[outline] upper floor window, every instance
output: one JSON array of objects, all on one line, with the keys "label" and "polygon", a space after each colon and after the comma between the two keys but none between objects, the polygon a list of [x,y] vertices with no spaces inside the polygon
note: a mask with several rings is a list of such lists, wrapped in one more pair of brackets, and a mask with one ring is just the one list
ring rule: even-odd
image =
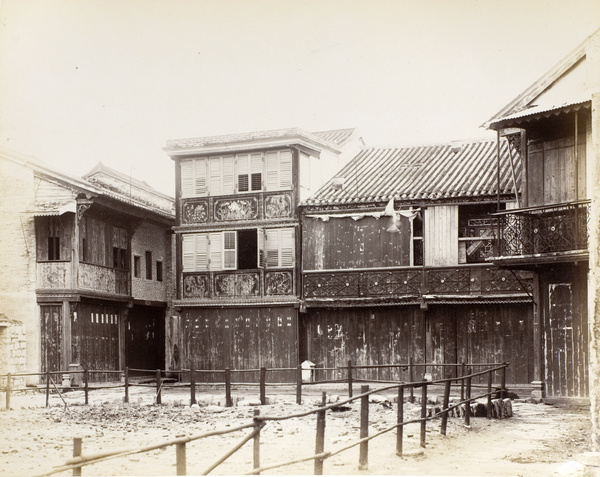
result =
[{"label": "upper floor window", "polygon": [[134,277],[139,278],[141,277],[141,257],[136,255],[135,257],[134,255]]},{"label": "upper floor window", "polygon": [[146,251],[145,254],[146,275],[146,279],[151,280],[152,280],[153,272],[152,268],[153,268],[152,256],[152,252],[150,251]]},{"label": "upper floor window", "polygon": [[493,255],[496,236],[497,219],[488,215],[496,210],[496,204],[470,204],[459,206],[458,212],[459,228],[458,232],[459,238],[459,244],[458,259],[459,263],[481,263]]},{"label": "upper floor window", "polygon": [[185,234],[182,238],[182,244],[183,272],[214,270],[236,270],[253,269],[266,267],[271,268],[294,267],[294,228],[283,228],[281,229],[253,229],[205,233]]},{"label": "upper floor window", "polygon": [[251,192],[284,190],[292,188],[292,154],[290,150],[279,150],[273,151],[185,159],[181,161],[181,196],[184,198],[211,195],[226,195]]},{"label": "upper floor window", "polygon": [[56,261],[60,260],[60,224],[59,220],[52,216],[49,221],[48,238],[47,259]]},{"label": "upper floor window", "polygon": [[160,261],[156,261],[156,280],[160,282],[164,281],[163,280],[163,262],[159,260]]}]

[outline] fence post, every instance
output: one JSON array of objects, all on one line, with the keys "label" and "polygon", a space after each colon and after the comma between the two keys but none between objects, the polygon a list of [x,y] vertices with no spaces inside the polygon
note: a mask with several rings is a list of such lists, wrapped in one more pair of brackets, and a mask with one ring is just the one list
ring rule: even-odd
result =
[{"label": "fence post", "polygon": [[[361,397],[361,409],[360,432],[360,439],[368,437],[369,415],[369,396],[367,395]],[[359,456],[359,470],[368,470],[368,441],[366,441],[360,443]],[[361,394],[365,394],[369,392],[369,385],[363,385],[361,388]]]},{"label": "fence post", "polygon": [[196,390],[195,383],[196,385],[195,376],[195,372],[193,364],[190,371],[190,406],[191,406],[197,403],[196,398]]},{"label": "fence post", "polygon": [[[260,427],[261,423],[257,417],[261,414],[259,409],[254,409],[254,429],[257,430],[256,434],[254,435],[253,442],[253,464],[255,469],[260,468]],[[261,474],[257,473],[256,475]]]},{"label": "fence post", "polygon": [[233,403],[231,393],[231,370],[229,369],[225,369],[225,381],[226,407],[232,407]]},{"label": "fence post", "polygon": [[471,427],[470,426],[470,416],[471,412],[470,407],[471,399],[470,401],[471,395],[471,383],[470,368],[469,371],[469,375],[466,379],[466,399],[464,417],[464,423],[467,428]]},{"label": "fence post", "polygon": [[489,371],[488,374],[487,396],[487,411],[486,415],[487,419],[491,419],[492,417],[492,371]]},{"label": "fence post", "polygon": [[[397,424],[403,423],[404,415],[404,386],[399,386],[398,390],[397,405],[398,403],[397,418]],[[402,456],[403,450],[403,432],[404,426],[400,424],[397,428],[396,445],[396,455]]]},{"label": "fence post", "polygon": [[161,373],[160,369],[157,369],[156,372],[156,404],[158,405],[162,404],[161,393]]},{"label": "fence post", "polygon": [[125,394],[124,401],[125,403],[129,403],[129,371],[128,367],[125,367],[124,374],[124,384]]},{"label": "fence post", "polygon": [[187,475],[186,460],[186,442],[176,443],[176,475]]},{"label": "fence post", "polygon": [[440,430],[440,434],[446,435],[448,416],[449,399],[451,386],[451,381],[449,378],[445,385],[443,401],[443,405],[442,409],[443,411]]},{"label": "fence post", "polygon": [[6,411],[10,410],[11,387],[12,381],[11,383],[12,379],[11,373],[7,374],[6,395]]},{"label": "fence post", "polygon": [[353,397],[353,383],[352,368],[352,364],[351,360],[348,360],[347,370],[348,378],[348,397],[351,398]]},{"label": "fence post", "polygon": [[49,402],[50,384],[50,373],[48,370],[46,373],[46,407],[49,407]]},{"label": "fence post", "polygon": [[89,373],[88,368],[84,369],[84,387],[85,405],[88,405],[89,401]]},{"label": "fence post", "polygon": [[[414,382],[414,377],[413,358],[409,356],[409,381],[410,383]],[[410,395],[409,402],[413,403],[415,402],[414,393],[414,388],[412,385],[410,388]]]},{"label": "fence post", "polygon": [[508,364],[509,363],[505,362],[504,361],[501,373],[501,391],[500,398],[503,399],[507,397],[506,388],[506,371]]},{"label": "fence post", "polygon": [[[82,452],[82,438],[78,437],[73,438],[73,457],[77,457],[81,456]],[[82,474],[82,470],[81,466],[78,466],[73,468],[72,473],[73,476],[81,476]]]},{"label": "fence post", "polygon": [[424,381],[422,385],[421,404],[420,434],[420,447],[426,447],[426,430],[427,420],[426,422],[427,414],[427,381]]},{"label": "fence post", "polygon": [[260,371],[260,400],[262,405],[266,405],[266,368],[261,366]]},{"label": "fence post", "polygon": [[[319,454],[323,453],[324,449],[325,437],[326,413],[325,409],[317,412],[317,426],[316,433],[315,450],[315,454]],[[323,458],[318,458],[314,460],[314,475],[323,475]],[[323,392],[321,405],[323,408],[326,404],[327,397],[326,396],[326,392]]]},{"label": "fence post", "polygon": [[301,365],[297,365],[296,384],[296,403],[301,406],[302,400],[302,369]]},{"label": "fence post", "polygon": [[[464,401],[465,397],[464,391],[465,385],[464,379],[461,379],[461,401]],[[466,365],[463,361],[461,364],[461,368],[460,375],[463,376],[466,374]]]}]

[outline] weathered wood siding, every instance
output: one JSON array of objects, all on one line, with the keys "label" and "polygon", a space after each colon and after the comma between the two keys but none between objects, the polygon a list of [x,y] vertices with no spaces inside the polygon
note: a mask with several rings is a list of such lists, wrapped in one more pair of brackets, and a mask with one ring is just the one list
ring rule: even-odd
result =
[{"label": "weathered wood siding", "polygon": [[575,136],[555,140],[532,143],[528,144],[527,172],[528,176],[527,187],[528,206],[534,206],[574,201],[586,198],[586,134],[579,134],[577,144],[577,156],[575,152]]},{"label": "weathered wood siding", "polygon": [[[307,335],[307,358],[321,368],[346,367],[348,359],[357,365],[398,364],[407,363],[411,357],[414,363],[437,363],[441,364],[511,362],[506,379],[511,384],[529,384],[533,379],[533,353],[532,308],[530,304],[505,304],[501,305],[445,305],[431,306],[426,312],[415,306],[337,309],[310,309],[303,319]],[[364,371],[357,373],[360,378],[409,380],[407,370],[397,369],[393,371],[382,369],[369,372]],[[345,371],[317,372],[317,379],[345,378]],[[435,366],[427,369],[436,378],[441,378],[455,368]],[[420,379],[425,371],[424,367],[416,367],[414,379]]]},{"label": "weathered wood siding", "polygon": [[[42,360],[41,367],[41,372],[63,370],[62,365],[62,344],[63,320],[62,305],[40,305],[41,323],[41,356]],[[53,377],[54,381],[61,378]]]},{"label": "weathered wood siding", "polygon": [[588,347],[589,338],[587,308],[587,289],[586,270],[581,267],[565,267],[556,268],[540,275],[540,291],[544,296],[542,302],[546,304],[544,311],[544,334],[546,395],[553,397],[580,397],[589,395],[589,381],[588,368],[589,364]]},{"label": "weathered wood siding", "polygon": [[425,209],[424,232],[424,255],[425,265],[430,266],[453,266],[458,264],[458,206],[455,205],[432,206]]},{"label": "weathered wood siding", "polygon": [[410,221],[402,216],[398,227],[402,233],[393,233],[386,231],[391,224],[391,217],[382,217],[378,219],[371,217],[365,217],[355,221],[352,217],[340,218],[331,218],[326,222],[319,219],[306,217],[303,223],[303,270],[343,269],[354,268],[405,266],[410,266],[410,253],[411,231]]},{"label": "weathered wood siding", "polygon": [[165,308],[135,305],[128,313],[125,329],[125,344],[126,354],[125,363],[130,368],[149,370],[161,369],[165,369],[165,349],[164,345],[165,341]]},{"label": "weathered wood siding", "polygon": [[[181,340],[180,352],[182,368],[201,370],[237,370],[265,368],[296,368],[298,364],[297,342],[298,338],[297,309],[290,307],[266,307],[262,308],[228,309],[198,309],[182,311]],[[269,372],[266,379],[270,382],[293,382],[295,378],[295,370],[286,372]],[[233,382],[251,382],[258,383],[259,376],[257,372],[232,373]],[[197,381],[209,381],[223,382],[223,373],[215,374],[198,373]]]},{"label": "weathered wood siding", "polygon": [[44,261],[49,259],[48,254],[48,237],[59,237],[59,247],[60,261],[71,261],[73,226],[73,216],[70,214],[59,216],[46,216],[36,217],[35,221],[36,235],[36,253],[37,261]]}]

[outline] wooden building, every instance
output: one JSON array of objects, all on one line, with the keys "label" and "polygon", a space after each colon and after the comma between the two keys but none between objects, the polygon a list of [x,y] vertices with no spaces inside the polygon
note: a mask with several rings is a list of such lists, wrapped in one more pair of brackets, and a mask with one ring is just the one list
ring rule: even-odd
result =
[{"label": "wooden building", "polygon": [[[301,204],[302,264],[301,341],[300,360],[309,359],[319,368],[345,367],[349,359],[356,365],[414,363],[491,363],[509,361],[508,382],[528,386],[533,379],[533,317],[531,273],[504,269],[489,263],[497,240],[495,211],[515,206],[520,188],[520,154],[504,142],[500,148],[500,173],[496,174],[497,146],[493,140],[414,147],[365,148],[317,193]],[[362,373],[364,377],[405,380],[409,377],[400,368],[392,372],[387,370]],[[435,366],[426,370],[436,377],[442,377],[447,370]]]},{"label": "wooden building", "polygon": [[[171,265],[170,230],[174,222],[173,199],[157,192],[144,183],[100,165],[82,179],[59,172],[33,158],[2,150],[0,156],[0,179],[4,197],[0,211],[4,225],[0,240],[4,254],[0,277],[0,312],[25,328],[26,351],[21,362],[8,362],[2,372],[27,372],[64,371],[77,369],[102,370],[122,370],[126,366],[149,369],[164,368],[164,330]],[[119,374],[94,374],[89,377],[95,380],[120,380]]]},{"label": "wooden building", "polygon": [[520,150],[523,160],[519,170],[523,181],[522,198],[519,208],[498,214],[500,247],[491,259],[492,263],[514,271],[527,270],[534,274],[534,379],[538,396],[552,398],[589,396],[588,256],[589,229],[599,225],[590,223],[591,197],[598,184],[591,181],[593,162],[598,154],[592,139],[593,128],[600,128],[597,113],[592,110],[592,93],[600,84],[599,31],[579,46],[553,68],[490,119],[486,126],[497,131],[499,144],[510,143]]},{"label": "wooden building", "polygon": [[[173,304],[175,311],[167,327],[167,363],[174,369],[221,370],[225,369],[290,368],[298,365],[298,314],[300,287],[300,258],[301,241],[297,204],[314,191],[361,147],[360,138],[353,129],[310,133],[297,128],[241,134],[187,139],[169,141],[165,150],[175,162],[176,174],[176,294]],[[270,375],[269,380],[286,379],[284,375]],[[213,377],[202,373],[207,380]]]}]

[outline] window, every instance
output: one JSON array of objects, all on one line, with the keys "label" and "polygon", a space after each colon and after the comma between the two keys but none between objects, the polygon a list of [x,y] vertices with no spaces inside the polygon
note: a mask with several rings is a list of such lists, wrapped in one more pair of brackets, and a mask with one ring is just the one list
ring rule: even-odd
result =
[{"label": "window", "polygon": [[113,268],[122,269],[127,269],[127,250],[117,247],[113,247]]},{"label": "window", "polygon": [[163,265],[162,261],[156,261],[156,280],[160,282],[164,281],[163,280]]},{"label": "window", "polygon": [[139,278],[141,277],[141,257],[139,256],[134,256],[134,277]]},{"label": "window", "polygon": [[153,275],[152,270],[153,263],[152,260],[152,253],[151,251],[147,251],[145,252],[146,272],[146,279],[151,280]]},{"label": "window", "polygon": [[60,260],[60,238],[58,237],[48,237],[48,260]]},{"label": "window", "polygon": [[497,208],[497,204],[470,204],[466,205],[460,205],[458,210],[459,216],[459,224],[458,263],[484,263],[488,257],[493,256],[496,238],[497,219],[488,214],[495,212]]},{"label": "window", "polygon": [[412,243],[413,247],[412,260],[414,266],[423,265],[424,263],[423,230],[423,211],[420,211],[415,217],[412,221],[412,236],[413,234]]},{"label": "window", "polygon": [[294,264],[294,230],[290,228],[284,229],[269,229],[265,230],[266,240],[266,268],[283,267],[292,267]]}]

